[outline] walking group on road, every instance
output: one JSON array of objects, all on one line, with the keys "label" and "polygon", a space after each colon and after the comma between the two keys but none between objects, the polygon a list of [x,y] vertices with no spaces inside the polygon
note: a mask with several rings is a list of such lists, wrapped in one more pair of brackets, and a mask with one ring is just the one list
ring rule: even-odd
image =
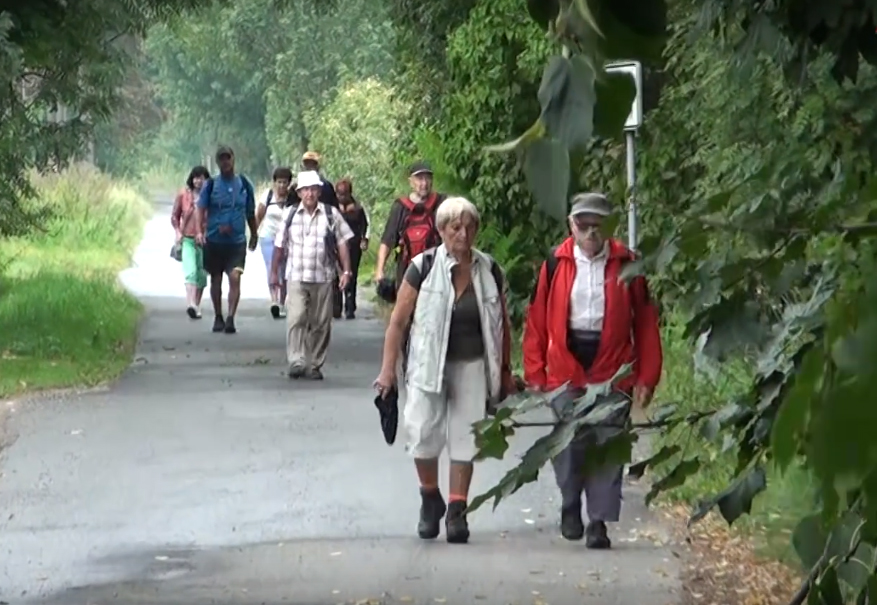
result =
[{"label": "walking group on road", "polygon": [[[436,539],[444,522],[448,543],[467,543],[470,535],[466,511],[477,449],[472,428],[520,387],[511,369],[512,339],[503,268],[487,253],[474,246],[481,223],[480,212],[470,200],[433,192],[433,174],[427,162],[417,162],[408,169],[410,192],[392,202],[380,241],[374,276],[379,297],[394,304],[385,335],[380,371],[374,383],[381,412],[401,404],[407,451],[414,460],[422,500],[417,531],[421,539]],[[274,170],[272,188],[257,203],[251,182],[234,172],[234,154],[223,146],[216,155],[221,174],[213,178],[200,166],[193,169],[173,208],[172,219],[182,255],[189,317],[198,318],[201,296],[209,274],[215,331],[233,333],[246,252],[260,246],[268,275],[271,316],[286,319],[288,377],[322,380],[334,318],[355,318],[358,269],[370,239],[369,214],[355,198],[349,178],[332,185],[319,170],[320,155],[308,151],[296,176],[287,167]],[[657,311],[644,276],[621,280],[622,269],[636,255],[607,232],[606,221],[616,210],[603,193],[575,194],[568,217],[569,236],[543,259],[528,307],[522,342],[524,386],[528,391],[552,393],[550,404],[560,418],[590,385],[608,381],[629,363],[633,372],[614,387],[630,401],[599,426],[585,427],[552,462],[561,497],[560,526],[564,539],[585,541],[587,548],[604,549],[612,547],[606,524],[620,520],[623,465],[588,465],[589,453],[628,421],[632,407],[648,407],[662,372],[662,352]],[[440,487],[439,458],[445,450],[450,460],[447,500]],[[228,314],[222,315],[222,275],[229,278]],[[396,268],[391,278],[384,271],[394,251]],[[599,396],[595,405],[611,405],[612,396]]]}]

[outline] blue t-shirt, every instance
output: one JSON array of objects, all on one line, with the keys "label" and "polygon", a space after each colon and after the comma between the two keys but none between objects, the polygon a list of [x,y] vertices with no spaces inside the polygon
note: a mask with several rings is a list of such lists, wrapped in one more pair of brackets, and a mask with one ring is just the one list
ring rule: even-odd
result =
[{"label": "blue t-shirt", "polygon": [[[237,244],[246,243],[246,232],[247,216],[253,216],[255,212],[255,202],[242,177],[237,174],[228,180],[220,175],[213,179],[214,183],[208,199],[207,193],[209,189],[208,183],[202,188],[198,202],[198,206],[207,211],[207,229],[206,238],[208,242],[224,244]],[[231,229],[224,233],[219,229],[226,226]]]}]

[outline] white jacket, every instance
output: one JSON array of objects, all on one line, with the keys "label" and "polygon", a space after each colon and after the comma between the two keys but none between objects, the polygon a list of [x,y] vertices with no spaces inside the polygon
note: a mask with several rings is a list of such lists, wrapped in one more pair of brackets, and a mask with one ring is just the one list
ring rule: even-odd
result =
[{"label": "white jacket", "polygon": [[[443,244],[435,249],[433,266],[421,284],[412,321],[408,351],[406,384],[426,392],[439,393],[443,391],[443,382],[449,331],[455,296],[451,272],[457,261],[449,255]],[[472,282],[479,305],[484,346],[487,388],[491,403],[497,403],[500,396],[504,325],[501,295],[491,270],[494,262],[489,255],[473,248],[472,253]],[[411,260],[420,270],[423,266],[423,253]]]}]

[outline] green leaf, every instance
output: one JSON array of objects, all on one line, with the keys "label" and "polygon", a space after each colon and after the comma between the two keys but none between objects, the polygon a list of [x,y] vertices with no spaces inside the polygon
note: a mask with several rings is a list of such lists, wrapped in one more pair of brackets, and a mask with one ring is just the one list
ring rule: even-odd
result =
[{"label": "green leaf", "polygon": [[791,542],[796,553],[804,568],[812,568],[822,556],[828,536],[823,524],[821,514],[812,514],[801,519],[793,530]]},{"label": "green leaf", "polygon": [[693,457],[680,462],[666,475],[657,481],[653,483],[650,490],[645,497],[645,503],[647,506],[661,493],[682,486],[690,476],[694,474],[700,469],[701,465],[699,457]]},{"label": "green leaf", "polygon": [[603,72],[597,79],[595,85],[596,104],[594,110],[593,122],[594,134],[602,138],[613,139],[619,136],[623,131],[624,124],[629,114],[636,92],[635,82],[629,75],[621,73],[609,73]]},{"label": "green leaf", "polygon": [[785,470],[797,453],[807,421],[811,401],[819,389],[823,376],[825,359],[824,348],[814,345],[806,354],[796,375],[794,384],[780,405],[773,423],[771,436],[772,456],[780,470]]},{"label": "green leaf", "polygon": [[582,147],[591,140],[593,130],[595,98],[595,72],[580,55],[570,58],[555,55],[546,65],[537,95],[542,109],[541,118],[549,135],[564,145],[567,150]]},{"label": "green leaf", "polygon": [[711,441],[715,439],[720,431],[727,427],[738,423],[752,414],[751,410],[737,403],[732,403],[725,406],[707,419],[701,426],[700,434],[705,439]]},{"label": "green leaf", "polygon": [[528,185],[543,212],[559,220],[565,220],[567,215],[570,179],[570,168],[568,151],[556,140],[548,138],[543,138],[535,141],[527,147],[524,153],[524,171]]},{"label": "green leaf", "polygon": [[696,508],[689,521],[689,525],[697,522],[704,518],[717,505],[725,521],[730,525],[745,513],[749,515],[754,497],[766,489],[766,473],[762,467],[756,466],[715,497],[711,499],[701,501]]},{"label": "green leaf", "polygon": [[654,467],[665,462],[681,451],[681,446],[675,445],[665,445],[655,454],[648,458],[631,465],[628,470],[628,475],[634,478],[641,479],[648,467]]},{"label": "green leaf", "polygon": [[845,605],[846,603],[843,597],[838,580],[837,572],[835,568],[829,566],[821,575],[818,579],[815,586],[816,592],[823,605]]}]

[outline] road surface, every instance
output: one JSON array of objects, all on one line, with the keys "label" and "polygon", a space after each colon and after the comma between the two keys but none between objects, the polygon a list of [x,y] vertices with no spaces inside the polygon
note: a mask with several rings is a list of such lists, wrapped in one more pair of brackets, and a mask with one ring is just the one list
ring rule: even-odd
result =
[{"label": "road surface", "polygon": [[[378,369],[383,322],[369,317],[335,323],[325,382],[290,382],[284,375],[283,323],[271,320],[263,296],[266,273],[258,255],[249,256],[237,335],[211,334],[209,316],[196,323],[185,317],[179,266],[169,258],[168,207],[159,206],[130,269],[121,276],[125,284],[143,298],[147,309],[136,359],[125,376],[110,388],[78,395],[62,395],[5,403],[7,447],[3,454],[0,484],[0,601],[11,604],[106,605],[295,604],[377,603],[664,605],[677,602],[678,567],[663,530],[641,505],[642,488],[628,486],[623,523],[613,529],[614,551],[593,552],[559,537],[556,495],[550,470],[492,512],[488,506],[471,517],[472,537],[468,546],[418,540],[415,531],[419,500],[414,471],[400,444],[388,448],[380,434],[370,384]],[[473,494],[493,485],[513,461],[478,464]],[[539,433],[523,433],[512,449],[518,455]]]}]

